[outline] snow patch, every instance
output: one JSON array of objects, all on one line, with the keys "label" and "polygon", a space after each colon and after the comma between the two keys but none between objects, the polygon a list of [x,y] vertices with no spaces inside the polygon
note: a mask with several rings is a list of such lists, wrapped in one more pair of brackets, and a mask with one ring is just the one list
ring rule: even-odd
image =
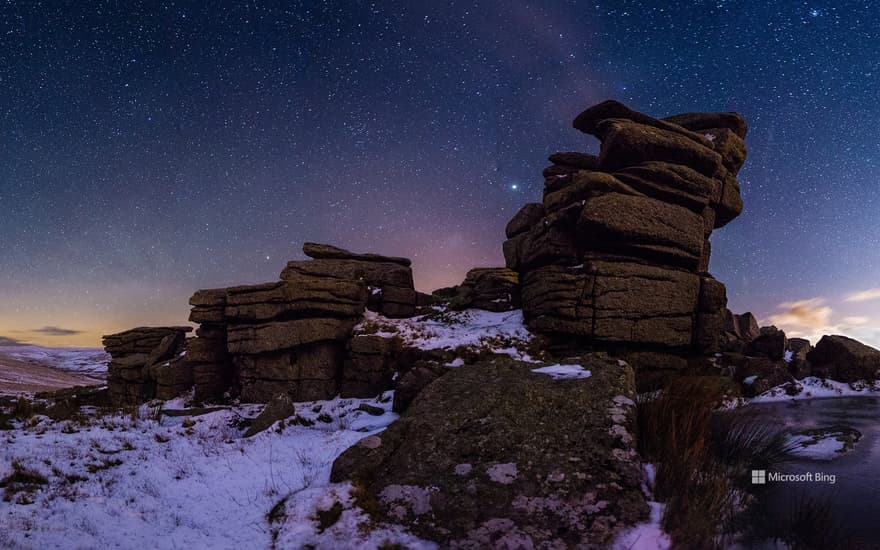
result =
[{"label": "snow patch", "polygon": [[579,379],[589,378],[591,375],[591,371],[585,369],[580,365],[570,364],[568,365],[558,364],[546,366],[530,370],[533,372],[548,375],[556,380]]}]

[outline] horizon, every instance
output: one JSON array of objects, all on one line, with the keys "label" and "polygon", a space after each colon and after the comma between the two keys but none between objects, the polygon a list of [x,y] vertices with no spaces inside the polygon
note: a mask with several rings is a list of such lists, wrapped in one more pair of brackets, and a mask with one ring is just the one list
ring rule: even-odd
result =
[{"label": "horizon", "polygon": [[587,106],[612,97],[655,117],[690,111],[738,111],[749,122],[748,157],[740,175],[745,211],[713,236],[710,272],[727,285],[730,310],[753,312],[762,325],[776,324],[790,337],[840,333],[880,348],[880,194],[875,183],[879,154],[873,121],[880,117],[875,95],[880,79],[871,47],[859,35],[880,32],[880,22],[866,6],[823,7],[796,3],[672,7],[657,1],[626,9],[596,1],[574,11],[567,1],[529,7],[488,1],[488,9],[389,2],[378,8],[337,3],[283,10],[270,7],[122,7],[7,5],[0,8],[0,105],[7,138],[0,146],[0,202],[9,206],[0,222],[2,278],[0,284],[0,339],[53,347],[100,347],[100,336],[138,326],[187,324],[189,296],[197,289],[274,281],[288,260],[302,259],[302,242],[324,242],[352,250],[411,257],[417,290],[425,291],[460,283],[469,268],[503,265],[504,225],[523,204],[540,199],[547,154],[567,150],[596,152],[596,141],[571,128],[571,120]]}]

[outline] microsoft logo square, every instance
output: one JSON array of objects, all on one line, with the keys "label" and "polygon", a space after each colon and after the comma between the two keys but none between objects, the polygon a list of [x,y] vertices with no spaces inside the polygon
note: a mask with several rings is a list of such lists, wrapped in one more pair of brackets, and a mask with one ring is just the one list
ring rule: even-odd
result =
[{"label": "microsoft logo square", "polygon": [[766,470],[751,470],[751,480],[752,484],[766,484]]}]

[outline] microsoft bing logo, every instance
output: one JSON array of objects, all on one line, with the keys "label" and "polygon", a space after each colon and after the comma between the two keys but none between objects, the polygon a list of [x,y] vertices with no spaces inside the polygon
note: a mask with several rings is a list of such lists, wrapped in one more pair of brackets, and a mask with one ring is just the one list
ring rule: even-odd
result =
[{"label": "microsoft bing logo", "polygon": [[766,470],[751,470],[751,484],[766,484]]}]

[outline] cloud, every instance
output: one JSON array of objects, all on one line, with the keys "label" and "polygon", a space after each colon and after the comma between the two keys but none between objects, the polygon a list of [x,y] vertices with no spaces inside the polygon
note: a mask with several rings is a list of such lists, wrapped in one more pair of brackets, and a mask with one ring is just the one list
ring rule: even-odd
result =
[{"label": "cloud", "polygon": [[880,288],[874,288],[851,294],[845,297],[844,302],[859,302],[877,299],[880,299]]},{"label": "cloud", "polygon": [[26,343],[15,339],[6,337],[0,336],[0,346],[11,346],[26,345]]},{"label": "cloud", "polygon": [[48,336],[70,336],[80,334],[83,332],[79,330],[68,329],[52,326],[46,326],[39,329],[35,329],[30,332],[39,333]]},{"label": "cloud", "polygon": [[869,318],[860,316],[854,316],[852,317],[847,317],[841,320],[844,325],[865,325],[871,321]]},{"label": "cloud", "polygon": [[780,313],[769,317],[769,321],[773,324],[779,326],[789,326],[793,325],[815,329],[829,326],[832,309],[825,304],[825,300],[821,298],[812,298],[812,299],[783,303],[778,306],[784,310]]}]

